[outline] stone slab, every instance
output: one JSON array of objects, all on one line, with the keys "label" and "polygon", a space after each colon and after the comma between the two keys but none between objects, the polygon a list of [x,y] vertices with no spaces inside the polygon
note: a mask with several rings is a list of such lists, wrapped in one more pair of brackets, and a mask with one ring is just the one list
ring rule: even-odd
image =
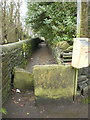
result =
[{"label": "stone slab", "polygon": [[14,86],[15,88],[28,90],[32,88],[34,84],[33,83],[33,74],[21,68],[19,68],[15,67],[14,70]]},{"label": "stone slab", "polygon": [[34,78],[35,96],[37,97],[48,98],[52,99],[63,98],[67,99],[65,98],[73,98],[74,90],[74,80],[75,70],[70,66],[58,65],[54,64],[56,65],[38,65],[34,66],[34,70],[33,72]]}]

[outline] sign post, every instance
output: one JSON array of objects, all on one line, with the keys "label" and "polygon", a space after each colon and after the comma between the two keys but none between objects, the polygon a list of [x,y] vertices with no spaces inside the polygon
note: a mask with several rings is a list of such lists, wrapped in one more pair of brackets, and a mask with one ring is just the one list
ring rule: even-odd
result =
[{"label": "sign post", "polygon": [[90,39],[88,38],[74,38],[73,50],[72,61],[72,65],[75,69],[74,85],[74,98],[75,98],[77,90],[77,86],[78,76],[78,72],[79,68],[89,67],[88,66],[90,65],[90,61],[87,60],[90,59]]},{"label": "sign post", "polygon": [[[77,0],[77,38],[84,38],[88,37],[88,0],[85,1],[87,2],[82,2],[82,0]],[[78,55],[76,58],[76,56],[78,52],[78,50],[75,51],[75,48],[76,46],[74,42],[74,46],[75,46],[73,49],[72,65],[75,69],[74,84],[74,95],[73,99],[75,100],[76,95],[77,91],[77,86],[78,76],[78,72],[79,68],[85,67],[86,66],[78,67],[78,66],[81,62],[82,64],[82,61],[77,63],[77,58],[78,56],[78,62],[80,58],[79,57],[83,56],[78,54]],[[74,63],[75,64],[75,60],[77,64],[75,67]],[[81,53],[80,50],[79,53]]]},{"label": "sign post", "polygon": [[77,87],[78,75],[78,69],[75,68],[75,72],[74,85],[74,92],[73,99],[74,101],[77,93]]}]

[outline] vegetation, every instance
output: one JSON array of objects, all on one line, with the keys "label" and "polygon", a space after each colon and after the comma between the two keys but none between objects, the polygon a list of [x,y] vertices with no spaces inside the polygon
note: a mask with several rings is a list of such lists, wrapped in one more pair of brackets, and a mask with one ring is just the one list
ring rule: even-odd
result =
[{"label": "vegetation", "polygon": [[25,33],[22,28],[22,23],[20,19],[20,8],[21,4],[20,0],[14,1],[16,0],[11,1],[13,0],[5,0],[1,2],[0,3],[0,23],[2,26],[2,30],[1,29],[0,27],[0,31],[2,31],[2,32],[2,36],[1,35],[0,38],[1,40],[1,36],[2,38],[2,42],[0,41],[0,44],[4,44],[14,42],[16,42],[23,39],[25,38],[23,37],[27,37],[23,34]]},{"label": "vegetation", "polygon": [[5,108],[1,108],[0,111],[0,113],[2,113],[6,115],[8,113]]},{"label": "vegetation", "polygon": [[46,38],[44,39],[51,43],[55,43],[61,41],[69,41],[67,40],[71,41],[76,35],[76,10],[77,12],[76,7],[76,3],[67,2],[63,3],[65,2],[39,2],[35,3],[28,3],[28,11],[26,21],[27,25],[28,24],[33,28],[34,32],[38,34],[40,36]]}]

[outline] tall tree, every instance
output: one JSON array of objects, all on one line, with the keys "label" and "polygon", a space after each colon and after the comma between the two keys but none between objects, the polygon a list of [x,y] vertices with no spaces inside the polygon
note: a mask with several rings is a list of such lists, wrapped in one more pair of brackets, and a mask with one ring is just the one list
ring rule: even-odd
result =
[{"label": "tall tree", "polygon": [[76,32],[76,3],[72,2],[64,2],[66,3],[62,2],[40,2],[36,3],[28,3],[28,12],[26,22],[28,24],[30,24],[34,31],[34,32],[43,37],[48,41],[52,42],[56,43],[55,42],[64,40],[68,41],[66,40],[72,40],[74,36],[75,38]]},{"label": "tall tree", "polygon": [[14,1],[10,0],[12,1],[8,0],[2,0],[1,4],[1,8],[2,20],[3,21],[2,24],[2,34],[3,44],[14,42],[16,42],[19,40],[17,39],[22,39],[22,34],[23,36],[22,31],[22,25],[20,19],[20,4],[21,6],[20,0],[17,1],[13,0]]}]

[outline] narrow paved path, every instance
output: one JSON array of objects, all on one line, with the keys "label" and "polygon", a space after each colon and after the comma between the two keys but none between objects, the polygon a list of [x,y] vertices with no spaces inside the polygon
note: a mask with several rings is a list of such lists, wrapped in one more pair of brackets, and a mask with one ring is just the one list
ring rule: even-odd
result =
[{"label": "narrow paved path", "polygon": [[26,70],[30,71],[31,73],[33,69],[34,64],[35,65],[40,65],[51,64],[55,64],[56,62],[54,58],[54,57],[51,52],[47,47],[48,46],[44,43],[40,43],[42,44],[39,44],[38,48],[34,54],[32,56],[29,62],[26,67]]},{"label": "narrow paved path", "polygon": [[[41,101],[41,104],[35,105],[35,97],[33,91],[21,91],[21,93],[12,92],[12,94],[9,98],[5,105],[4,106],[6,109],[8,113],[7,115],[4,115],[4,118],[37,118],[87,118],[88,116],[88,104],[85,104],[82,97],[80,95],[74,103],[72,102],[68,102],[66,99],[65,101],[61,100],[51,101],[49,100]],[[32,56],[32,57],[28,63],[26,67],[26,69],[31,72],[32,72],[34,64],[35,65],[40,65],[51,64],[56,63],[54,58],[51,53],[47,47],[45,43],[41,43],[43,44],[40,44],[38,49],[37,50]]]}]

